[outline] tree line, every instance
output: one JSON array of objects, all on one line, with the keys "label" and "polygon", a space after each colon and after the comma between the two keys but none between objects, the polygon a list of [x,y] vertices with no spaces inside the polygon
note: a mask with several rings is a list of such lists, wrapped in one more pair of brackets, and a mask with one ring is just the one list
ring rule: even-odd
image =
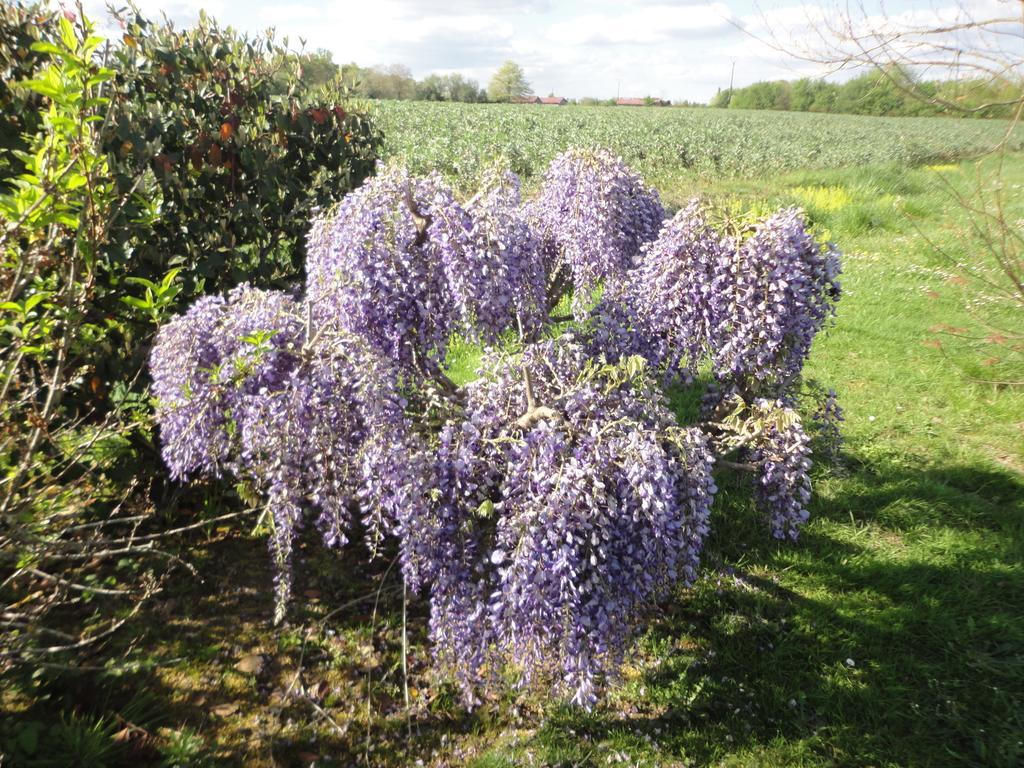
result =
[{"label": "tree line", "polygon": [[315,85],[325,85],[339,80],[350,85],[356,94],[367,98],[382,99],[472,102],[488,101],[487,91],[475,80],[457,73],[443,74],[431,74],[420,80],[415,79],[410,68],[402,64],[382,65],[363,67],[353,62],[340,65],[333,61],[332,53],[324,48],[315,51],[299,54],[298,59],[303,69],[303,77],[306,82]]},{"label": "tree line", "polygon": [[[354,62],[340,65],[333,61],[332,53],[324,48],[294,55],[301,67],[304,82],[317,86],[340,83],[357,95],[374,99],[467,102],[471,103],[490,102],[507,103],[534,94],[521,66],[512,60],[506,61],[498,67],[484,87],[476,80],[457,73],[441,74],[434,73],[416,81],[410,68],[403,64],[377,65],[364,68]],[[567,103],[589,106],[616,106],[617,98],[584,97],[577,99],[568,99]],[[661,100],[648,96],[644,100],[647,105],[660,104]],[[689,102],[673,102],[677,106],[707,106]]]},{"label": "tree line", "polygon": [[990,118],[1009,118],[1020,89],[1009,81],[989,78],[938,80],[920,80],[903,68],[891,67],[865,73],[844,83],[834,83],[819,79],[804,78],[793,81],[761,81],[738,89],[720,89],[710,103],[711,107],[726,108],[895,116],[965,115]]}]

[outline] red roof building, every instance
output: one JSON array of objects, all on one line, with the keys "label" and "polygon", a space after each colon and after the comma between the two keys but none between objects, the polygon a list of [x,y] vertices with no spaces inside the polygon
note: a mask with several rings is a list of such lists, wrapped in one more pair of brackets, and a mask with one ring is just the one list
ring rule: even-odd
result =
[{"label": "red roof building", "polygon": [[566,98],[561,97],[552,96],[548,97],[540,98],[539,103],[547,105],[563,105],[568,103]]},{"label": "red roof building", "polygon": [[616,100],[616,105],[621,106],[668,106],[669,102],[661,99],[647,98],[620,98]]},{"label": "red roof building", "polygon": [[520,104],[536,104],[541,103],[541,99],[537,96],[529,95],[531,96],[512,97],[511,103]]}]

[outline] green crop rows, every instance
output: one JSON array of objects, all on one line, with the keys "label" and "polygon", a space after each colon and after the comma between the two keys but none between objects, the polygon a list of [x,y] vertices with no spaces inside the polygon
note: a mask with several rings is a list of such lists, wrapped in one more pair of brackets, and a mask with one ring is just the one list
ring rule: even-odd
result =
[{"label": "green crop rows", "polygon": [[[685,171],[701,175],[754,176],[800,169],[842,167],[891,162],[909,166],[957,161],[990,149],[1004,137],[1004,122],[942,118],[885,118],[861,116],[687,108],[559,107],[390,101],[376,103],[377,119],[385,134],[386,156],[399,158],[418,174],[438,170],[465,190],[472,189],[481,170],[501,156],[527,180],[541,174],[553,156],[572,145],[598,145],[610,148],[651,179]],[[1024,133],[1011,137],[1015,148],[1024,148]]]}]

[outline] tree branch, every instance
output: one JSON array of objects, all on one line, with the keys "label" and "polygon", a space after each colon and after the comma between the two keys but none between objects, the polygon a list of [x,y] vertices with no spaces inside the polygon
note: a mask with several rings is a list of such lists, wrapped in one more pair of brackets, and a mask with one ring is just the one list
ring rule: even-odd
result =
[{"label": "tree branch", "polygon": [[537,422],[545,420],[558,422],[562,420],[562,415],[549,407],[537,405],[533,388],[532,376],[528,368],[525,364],[523,368],[524,378],[524,385],[527,404],[526,412],[516,420],[516,426],[524,430],[528,430]]}]

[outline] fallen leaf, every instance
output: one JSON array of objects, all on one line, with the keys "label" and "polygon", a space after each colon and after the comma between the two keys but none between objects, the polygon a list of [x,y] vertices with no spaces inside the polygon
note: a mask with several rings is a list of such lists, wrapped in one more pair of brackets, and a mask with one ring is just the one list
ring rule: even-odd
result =
[{"label": "fallen leaf", "polygon": [[234,667],[234,669],[244,674],[260,675],[267,666],[267,658],[262,654],[250,654],[241,658]]}]

